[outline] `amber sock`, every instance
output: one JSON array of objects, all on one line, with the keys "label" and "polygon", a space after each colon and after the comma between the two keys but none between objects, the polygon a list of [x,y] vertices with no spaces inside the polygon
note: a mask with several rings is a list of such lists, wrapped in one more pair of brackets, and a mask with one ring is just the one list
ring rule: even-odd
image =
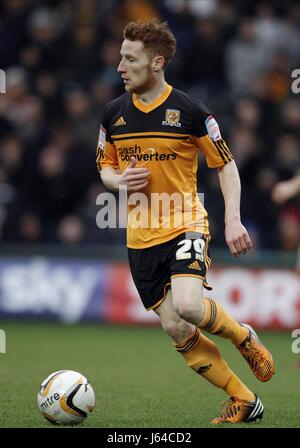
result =
[{"label": "amber sock", "polygon": [[221,353],[216,345],[202,334],[197,327],[195,331],[190,337],[178,344],[174,344],[176,349],[186,360],[189,367],[202,376],[212,384],[217,387],[221,388],[230,396],[234,395],[241,399],[248,400],[254,400],[254,395],[239,379],[229,367],[225,360],[221,357]]},{"label": "amber sock", "polygon": [[204,317],[198,326],[199,328],[208,332],[231,340],[235,345],[239,345],[246,339],[249,334],[248,329],[242,326],[227,313],[220,304],[216,303],[213,299],[204,298],[203,302],[205,309]]},{"label": "amber sock", "polygon": [[251,401],[255,401],[255,397],[254,393],[246,387],[234,373],[223,389],[229,396],[235,396],[243,400]]}]

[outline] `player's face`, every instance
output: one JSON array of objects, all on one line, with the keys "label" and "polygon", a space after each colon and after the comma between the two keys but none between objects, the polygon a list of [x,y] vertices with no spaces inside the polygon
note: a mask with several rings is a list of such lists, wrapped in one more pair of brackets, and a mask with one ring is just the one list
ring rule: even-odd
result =
[{"label": "player's face", "polygon": [[117,69],[124,81],[125,90],[134,93],[140,94],[150,89],[155,82],[154,72],[151,67],[151,62],[144,48],[144,44],[140,41],[131,41],[125,39],[123,42],[120,53],[122,58]]}]

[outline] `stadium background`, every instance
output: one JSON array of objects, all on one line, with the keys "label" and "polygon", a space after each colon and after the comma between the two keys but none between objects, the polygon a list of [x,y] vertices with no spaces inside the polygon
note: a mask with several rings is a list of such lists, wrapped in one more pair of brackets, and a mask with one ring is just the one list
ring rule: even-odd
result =
[{"label": "stadium background", "polygon": [[[300,66],[300,4],[294,1],[176,0],[147,1],[139,0],[39,0],[4,0],[0,5],[0,67],[6,74],[6,93],[0,93],[0,326],[6,332],[7,352],[1,356],[3,382],[11,386],[1,390],[11,406],[15,390],[28,411],[19,416],[17,408],[5,409],[0,426],[43,426],[32,399],[40,381],[52,371],[67,368],[88,373],[103,404],[112,411],[104,417],[96,410],[92,426],[193,426],[205,425],[220,396],[189,375],[174,354],[168,340],[157,326],[155,315],[144,311],[131,280],[126,260],[125,231],[118,229],[99,229],[96,224],[98,194],[105,191],[96,169],[95,152],[101,114],[105,103],[124,92],[117,69],[123,27],[128,21],[156,16],[167,20],[177,39],[177,55],[165,74],[169,83],[203,100],[217,118],[223,135],[235,157],[242,181],[242,217],[254,244],[251,254],[236,260],[231,257],[225,243],[223,227],[223,206],[216,173],[206,168],[202,159],[198,172],[198,191],[203,192],[210,219],[213,267],[207,277],[215,288],[212,293],[238,320],[248,322],[268,332],[262,334],[278,358],[279,372],[285,372],[285,377],[278,375],[266,389],[272,398],[289,397],[289,402],[281,412],[286,416],[283,425],[299,425],[291,405],[300,399],[299,362],[291,347],[291,329],[300,328],[300,288],[296,265],[300,225],[299,196],[281,205],[272,201],[272,191],[277,182],[292,178],[300,169],[300,96],[292,92],[292,71]],[[172,403],[172,389],[167,381],[168,374],[176,368],[181,386],[176,383],[171,387],[190,387],[191,396],[204,388],[206,408],[191,417],[189,408],[169,418],[169,407],[164,410],[159,400],[162,418],[156,410],[157,399],[152,386],[147,390],[140,365],[161,379],[155,388],[163,395],[168,384],[168,404]],[[231,364],[251,381],[250,373],[230,348],[218,340]],[[281,420],[275,411],[266,426],[281,426]],[[133,398],[135,384],[142,399]],[[21,394],[24,383],[28,384],[28,392]],[[30,374],[25,381],[22,369]],[[166,373],[161,373],[158,366],[164,366]],[[154,411],[149,413],[149,400]]]}]

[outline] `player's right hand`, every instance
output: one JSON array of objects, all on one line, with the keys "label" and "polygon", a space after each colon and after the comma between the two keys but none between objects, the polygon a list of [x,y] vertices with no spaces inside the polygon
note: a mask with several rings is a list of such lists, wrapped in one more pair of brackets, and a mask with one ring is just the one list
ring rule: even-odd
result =
[{"label": "player's right hand", "polygon": [[121,175],[119,185],[127,187],[128,191],[139,191],[143,189],[148,185],[150,178],[150,173],[148,169],[144,168],[135,168],[137,161],[134,157],[130,160],[129,164]]}]

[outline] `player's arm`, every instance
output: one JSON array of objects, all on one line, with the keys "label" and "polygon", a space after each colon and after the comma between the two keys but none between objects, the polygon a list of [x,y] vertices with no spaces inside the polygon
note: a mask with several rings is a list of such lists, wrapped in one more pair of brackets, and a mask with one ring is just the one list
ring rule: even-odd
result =
[{"label": "player's arm", "polygon": [[201,113],[198,114],[198,127],[194,124],[195,140],[196,144],[205,155],[208,167],[218,169],[219,179],[221,190],[224,198],[225,206],[225,235],[226,241],[231,252],[234,256],[238,256],[241,252],[246,253],[251,247],[251,241],[247,231],[241,223],[240,216],[240,203],[241,189],[240,180],[237,168],[232,155],[221,135],[219,127],[214,117],[206,110],[205,121],[201,123]]},{"label": "player's arm", "polygon": [[130,191],[139,191],[148,186],[150,174],[148,169],[142,168],[136,168],[135,166],[137,162],[136,159],[132,158],[126,169],[122,173],[120,172],[116,148],[109,132],[110,127],[109,124],[110,121],[105,109],[102,123],[100,127],[96,155],[96,162],[100,175],[102,181],[107,188],[116,192],[121,186],[125,186]]},{"label": "player's arm", "polygon": [[231,252],[235,257],[242,253],[246,253],[252,246],[250,238],[247,231],[241,222],[240,213],[240,207],[241,187],[239,174],[234,160],[232,160],[219,169],[218,167],[218,173],[221,190],[224,198],[225,208],[225,238]]},{"label": "player's arm", "polygon": [[136,159],[132,158],[127,168],[120,174],[119,170],[108,166],[101,169],[100,174],[102,181],[107,188],[111,190],[118,190],[122,186],[126,186],[129,191],[139,191],[143,189],[148,185],[149,181],[149,170],[142,168],[135,168],[136,163]]},{"label": "player's arm", "polygon": [[119,189],[120,181],[120,177],[119,170],[111,167],[105,167],[101,169],[100,174],[101,179],[103,183],[109,190],[116,191]]}]

